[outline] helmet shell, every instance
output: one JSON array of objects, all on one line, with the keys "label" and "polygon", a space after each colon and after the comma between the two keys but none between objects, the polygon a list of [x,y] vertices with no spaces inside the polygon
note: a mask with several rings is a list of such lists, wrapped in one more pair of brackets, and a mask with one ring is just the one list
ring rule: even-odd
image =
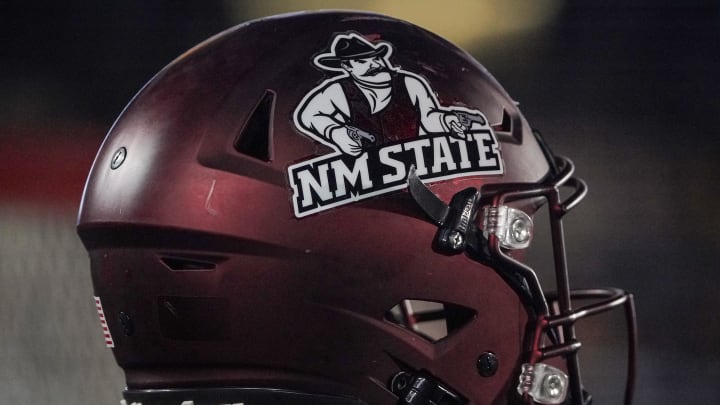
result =
[{"label": "helmet shell", "polygon": [[[78,231],[90,254],[95,295],[101,298],[119,365],[125,369],[129,389],[235,386],[284,388],[316,393],[349,395],[375,405],[397,402],[387,383],[400,369],[409,368],[429,373],[473,403],[496,403],[514,388],[529,317],[520,299],[494,270],[463,255],[448,256],[432,249],[436,228],[403,188],[300,216],[294,210],[290,166],[338,152],[330,144],[311,137],[298,126],[297,111],[302,100],[336,74],[312,63],[315,57],[332,51],[332,38],[351,32],[374,44],[392,44],[392,53],[386,56],[395,68],[414,74],[427,84],[442,108],[482,112],[499,144],[503,173],[462,175],[428,182],[432,191],[445,201],[464,188],[496,183],[537,182],[549,172],[548,162],[516,104],[489,73],[467,53],[422,28],[386,16],[353,12],[315,12],[290,14],[253,21],[225,31],[186,52],[151,79],[124,110],[106,137],[88,179],[78,219]],[[386,320],[387,311],[407,298],[459,305],[475,312],[472,320],[442,340],[432,342]],[[267,119],[260,148],[238,146],[259,110]],[[483,352],[494,352],[499,360],[498,372],[488,378],[477,373],[476,362]]]}]

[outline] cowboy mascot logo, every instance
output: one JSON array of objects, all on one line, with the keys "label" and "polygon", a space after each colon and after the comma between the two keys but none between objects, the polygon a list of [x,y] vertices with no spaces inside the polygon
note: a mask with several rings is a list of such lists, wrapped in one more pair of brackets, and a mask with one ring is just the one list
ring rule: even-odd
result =
[{"label": "cowboy mascot logo", "polygon": [[333,149],[333,153],[290,166],[288,170],[296,216],[301,217],[373,196],[404,188],[409,167],[414,164],[418,176],[424,180],[438,180],[478,174],[499,174],[503,172],[498,142],[484,115],[480,111],[459,107],[446,107],[440,105],[427,81],[421,76],[392,65],[390,58],[393,52],[393,46],[386,42],[372,43],[356,33],[345,33],[334,36],[328,51],[317,55],[313,60],[314,65],[332,76],[307,93],[296,109],[293,117],[296,128],[305,135]]}]

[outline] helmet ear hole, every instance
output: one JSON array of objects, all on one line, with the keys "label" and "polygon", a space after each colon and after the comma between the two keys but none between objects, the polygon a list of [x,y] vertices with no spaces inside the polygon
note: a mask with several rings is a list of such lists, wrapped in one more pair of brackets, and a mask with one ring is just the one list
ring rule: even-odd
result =
[{"label": "helmet ear hole", "polygon": [[437,342],[447,337],[473,320],[477,313],[472,309],[459,305],[425,300],[405,299],[386,312],[385,319],[390,322],[402,327],[433,343]]}]

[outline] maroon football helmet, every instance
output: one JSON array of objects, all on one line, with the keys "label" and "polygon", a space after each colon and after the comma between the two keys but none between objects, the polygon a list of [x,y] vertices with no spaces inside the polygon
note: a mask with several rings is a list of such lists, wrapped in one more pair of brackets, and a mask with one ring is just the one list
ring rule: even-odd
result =
[{"label": "maroon football helmet", "polygon": [[[129,104],[110,131],[90,173],[79,214],[78,231],[89,253],[97,306],[107,342],[126,375],[125,403],[182,404],[589,404],[591,400],[580,379],[575,321],[616,307],[626,310],[630,340],[627,403],[632,395],[635,336],[633,297],[618,289],[569,290],[561,218],[583,198],[586,188],[567,159],[554,156],[495,79],[471,56],[436,35],[397,19],[366,13],[316,12],[291,14],[249,22],[222,33],[186,52],[154,77]],[[543,206],[548,208],[558,292],[546,294],[525,256],[534,236],[533,215]],[[584,299],[584,307],[572,306],[574,299]]]}]

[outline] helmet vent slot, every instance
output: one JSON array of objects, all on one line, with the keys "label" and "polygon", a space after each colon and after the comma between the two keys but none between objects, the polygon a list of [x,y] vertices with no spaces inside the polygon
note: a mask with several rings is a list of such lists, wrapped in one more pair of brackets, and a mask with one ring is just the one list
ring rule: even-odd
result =
[{"label": "helmet vent slot", "polygon": [[221,257],[201,256],[193,257],[169,256],[162,256],[160,259],[163,264],[173,271],[189,271],[210,270],[214,270],[217,266],[217,264],[225,260],[225,258]]},{"label": "helmet vent slot", "polygon": [[460,305],[425,300],[405,299],[385,313],[385,319],[390,322],[402,327],[433,343],[447,337],[474,319],[477,311]]},{"label": "helmet vent slot", "polygon": [[243,126],[234,144],[235,149],[239,152],[248,156],[267,162],[272,161],[272,135],[273,125],[272,125],[274,110],[275,93],[270,90],[266,90]]}]

